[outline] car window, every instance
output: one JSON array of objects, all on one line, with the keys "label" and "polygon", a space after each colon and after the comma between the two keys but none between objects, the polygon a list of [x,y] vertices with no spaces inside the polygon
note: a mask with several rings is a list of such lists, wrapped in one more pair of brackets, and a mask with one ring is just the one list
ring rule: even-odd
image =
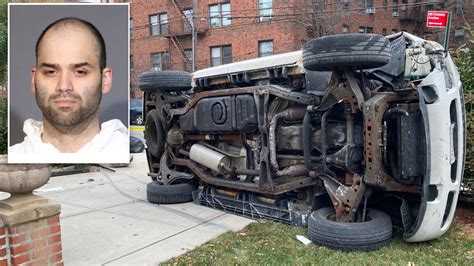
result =
[{"label": "car window", "polygon": [[131,100],[130,103],[130,107],[133,108],[140,108],[142,105],[142,101],[140,100]]}]

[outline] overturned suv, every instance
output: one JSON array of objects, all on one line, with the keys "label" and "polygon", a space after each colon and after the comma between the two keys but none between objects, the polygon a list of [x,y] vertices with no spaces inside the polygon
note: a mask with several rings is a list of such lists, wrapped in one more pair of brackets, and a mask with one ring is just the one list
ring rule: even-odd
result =
[{"label": "overturned suv", "polygon": [[176,203],[193,200],[198,203],[253,218],[263,218],[308,227],[309,237],[316,243],[333,248],[347,250],[372,250],[390,243],[393,224],[403,228],[404,239],[409,242],[425,241],[439,237],[446,232],[452,222],[463,172],[465,133],[465,121],[462,89],[458,73],[447,51],[440,45],[404,32],[386,37],[370,34],[353,34],[329,36],[310,40],[299,51],[234,63],[201,70],[191,74],[179,71],[148,71],[139,76],[139,86],[144,91],[145,131],[148,164],[152,181],[147,187],[148,200],[153,203]]}]

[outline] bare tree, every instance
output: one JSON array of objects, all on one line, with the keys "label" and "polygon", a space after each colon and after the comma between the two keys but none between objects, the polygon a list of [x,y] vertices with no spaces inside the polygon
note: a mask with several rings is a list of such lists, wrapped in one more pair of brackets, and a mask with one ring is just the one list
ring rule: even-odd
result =
[{"label": "bare tree", "polygon": [[343,12],[343,3],[339,0],[290,0],[289,3],[293,6],[297,21],[306,27],[309,39],[323,36],[336,34],[341,32],[340,28],[342,24],[340,20]]}]

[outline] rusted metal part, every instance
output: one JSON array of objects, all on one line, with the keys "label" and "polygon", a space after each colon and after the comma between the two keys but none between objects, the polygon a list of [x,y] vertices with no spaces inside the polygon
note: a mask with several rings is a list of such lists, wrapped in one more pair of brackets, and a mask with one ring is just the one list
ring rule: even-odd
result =
[{"label": "rusted metal part", "polygon": [[274,174],[277,176],[300,176],[307,175],[308,171],[308,170],[305,165],[306,164],[299,164],[297,165],[292,165],[285,168],[281,170],[279,170]]},{"label": "rusted metal part", "polygon": [[181,115],[186,113],[193,107],[202,99],[212,97],[232,95],[243,94],[257,94],[255,95],[271,94],[277,96],[303,104],[307,105],[313,103],[317,98],[306,93],[297,92],[293,92],[286,88],[274,85],[264,85],[266,86],[261,86],[245,87],[226,89],[211,91],[206,91],[195,94],[193,98],[189,100],[185,107],[177,109],[169,110],[169,115]]},{"label": "rusted metal part", "polygon": [[272,119],[270,123],[269,132],[269,142],[270,156],[270,160],[272,167],[275,171],[279,171],[279,167],[277,159],[276,142],[276,129],[279,122],[283,119],[287,121],[293,121],[302,120],[306,112],[306,106],[294,106],[296,107],[291,107],[281,112],[276,114]]},{"label": "rusted metal part", "polygon": [[353,131],[354,126],[354,111],[351,104],[347,104],[346,102],[344,112],[345,112],[346,122],[346,135],[347,141],[345,142],[349,145],[351,145],[354,143],[353,138],[354,129]]},{"label": "rusted metal part", "polygon": [[275,188],[270,194],[276,195],[284,193],[295,190],[296,189],[310,186],[314,186],[318,184],[318,180],[314,178],[308,177],[303,177],[296,180],[281,184],[275,186]]},{"label": "rusted metal part", "polygon": [[332,201],[336,211],[336,220],[340,222],[355,222],[355,214],[365,192],[365,185],[362,176],[355,174],[353,178],[353,182],[351,187],[346,186],[342,184],[332,177],[328,175],[320,175],[321,179],[323,179],[325,188],[329,195]]},{"label": "rusted metal part", "polygon": [[204,172],[197,164],[192,161],[188,159],[174,159],[173,162],[174,164],[179,165],[186,166],[197,175],[200,179],[208,184],[219,186],[222,186],[227,188],[240,189],[248,191],[259,192],[258,184],[252,183],[246,183],[238,181],[234,181],[226,179],[214,177]]},{"label": "rusted metal part", "polygon": [[223,164],[222,168],[225,173],[225,174],[229,174],[230,176],[241,175],[257,176],[260,174],[260,170],[248,169],[243,169],[232,167],[228,167],[224,165]]},{"label": "rusted metal part", "polygon": [[363,111],[364,115],[364,137],[365,141],[364,145],[365,155],[365,174],[364,179],[365,183],[371,185],[382,188],[388,191],[408,192],[415,193],[420,193],[422,187],[418,186],[408,186],[397,182],[385,172],[382,159],[382,149],[383,145],[382,141],[383,137],[383,132],[382,123],[384,114],[389,106],[389,102],[395,100],[401,100],[396,94],[386,93],[382,94],[376,94],[369,100],[364,103]]},{"label": "rusted metal part", "polygon": [[[298,155],[279,154],[278,154],[277,155],[277,159],[294,160],[304,160],[304,156]],[[320,161],[321,159],[321,157],[317,156],[310,156],[310,159],[313,161]]]},{"label": "rusted metal part", "polygon": [[190,160],[186,159],[174,159],[171,163],[188,167],[192,171],[203,181],[208,184],[218,186],[239,190],[243,190],[251,192],[262,193],[267,193],[273,195],[277,195],[300,188],[315,185],[317,184],[317,179],[312,178],[308,177],[285,183],[277,185],[275,185],[272,190],[268,190],[268,187],[263,187],[258,184],[254,183],[237,181],[214,177],[208,174],[201,169],[197,164]]},{"label": "rusted metal part", "polygon": [[147,173],[147,177],[148,176],[156,178],[159,174],[157,173]]},{"label": "rusted metal part", "polygon": [[218,135],[208,134],[184,134],[184,139],[188,141],[195,141],[214,140],[229,141],[240,140],[241,138],[240,134],[222,134]]}]

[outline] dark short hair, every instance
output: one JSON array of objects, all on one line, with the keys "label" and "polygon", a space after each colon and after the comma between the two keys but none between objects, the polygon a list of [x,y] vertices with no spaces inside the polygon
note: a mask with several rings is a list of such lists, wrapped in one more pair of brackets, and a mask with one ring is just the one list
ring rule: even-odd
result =
[{"label": "dark short hair", "polygon": [[55,21],[47,26],[43,31],[39,37],[36,43],[35,50],[36,55],[36,59],[38,58],[39,46],[45,34],[51,29],[61,25],[73,24],[77,24],[82,26],[86,28],[93,35],[96,40],[99,47],[99,62],[101,72],[106,66],[106,51],[105,42],[101,34],[97,28],[91,23],[82,19],[75,17],[66,17]]}]

